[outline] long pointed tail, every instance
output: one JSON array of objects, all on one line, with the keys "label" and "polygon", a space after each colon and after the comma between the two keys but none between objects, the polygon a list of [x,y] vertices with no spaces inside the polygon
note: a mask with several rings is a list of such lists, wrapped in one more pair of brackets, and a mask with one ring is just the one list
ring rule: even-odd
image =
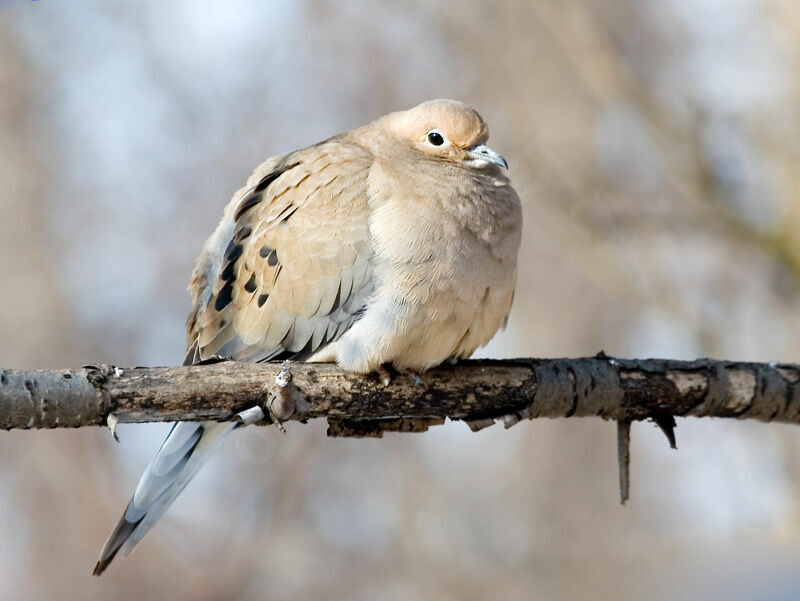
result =
[{"label": "long pointed tail", "polygon": [[120,550],[125,557],[153,526],[207,460],[227,433],[236,427],[237,423],[199,422],[176,422],[161,447],[144,472],[126,509],[101,551],[92,574],[99,576],[108,566]]}]

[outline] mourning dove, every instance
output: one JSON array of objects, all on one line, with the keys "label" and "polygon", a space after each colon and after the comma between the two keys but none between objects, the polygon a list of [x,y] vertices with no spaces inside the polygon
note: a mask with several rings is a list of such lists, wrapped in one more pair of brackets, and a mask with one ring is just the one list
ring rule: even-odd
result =
[{"label": "mourning dove", "polygon": [[[488,126],[475,109],[454,100],[432,100],[406,111],[392,113],[364,126],[302,150],[270,158],[256,168],[244,187],[236,192],[197,261],[189,287],[194,304],[187,322],[188,348],[184,366],[216,355],[252,362],[280,359],[338,363],[344,369],[365,373],[392,363],[396,368],[422,371],[451,358],[465,358],[490,340],[507,318],[515,289],[517,256],[521,232],[520,200],[501,169],[508,166],[502,156],[486,146]],[[235,423],[178,422],[142,476],[124,514],[102,550],[94,573],[99,576],[121,548],[125,556],[156,522]]]}]

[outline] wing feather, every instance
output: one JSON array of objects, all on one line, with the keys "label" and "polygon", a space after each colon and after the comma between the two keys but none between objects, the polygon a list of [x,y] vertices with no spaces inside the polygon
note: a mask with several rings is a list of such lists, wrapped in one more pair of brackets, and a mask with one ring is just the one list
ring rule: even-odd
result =
[{"label": "wing feather", "polygon": [[278,358],[309,356],[340,336],[357,320],[374,287],[371,265],[373,251],[369,236],[367,179],[372,158],[365,150],[354,144],[334,140],[284,157],[264,167],[265,172],[246,192],[236,204],[228,242],[220,258],[220,267],[202,308],[196,312],[193,358],[205,359],[216,354],[239,360],[257,361]]},{"label": "wing feather", "polygon": [[[183,364],[193,364],[216,354],[250,362],[288,357],[307,358],[342,334],[359,316],[374,286],[371,267],[372,253],[368,227],[367,177],[372,158],[357,145],[333,140],[299,152],[269,159],[258,168],[225,209],[224,216],[199,257],[189,286],[194,303],[187,322],[187,352]],[[145,471],[122,517],[101,551],[93,574],[100,575],[119,552],[126,555],[158,520],[236,423],[177,422]]]}]

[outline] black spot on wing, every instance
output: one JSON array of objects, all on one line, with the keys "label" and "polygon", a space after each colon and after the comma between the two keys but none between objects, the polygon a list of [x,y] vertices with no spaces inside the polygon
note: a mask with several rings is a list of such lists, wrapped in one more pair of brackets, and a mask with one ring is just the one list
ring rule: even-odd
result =
[{"label": "black spot on wing", "polygon": [[243,253],[243,245],[231,242],[226,250],[226,260],[231,262],[235,262]]},{"label": "black spot on wing", "polygon": [[248,210],[259,203],[260,203],[264,196],[260,193],[251,193],[242,200],[238,206],[234,217],[236,221]]},{"label": "black spot on wing", "polygon": [[217,295],[216,300],[214,306],[217,311],[221,311],[231,302],[233,289],[232,282],[228,281],[224,286]]},{"label": "black spot on wing", "polygon": [[234,243],[238,244],[251,235],[253,229],[249,226],[246,226],[239,229],[236,233],[233,239]]},{"label": "black spot on wing", "polygon": [[259,193],[265,190],[275,179],[282,174],[285,170],[281,168],[277,168],[262,178],[256,186],[253,192]]},{"label": "black spot on wing", "polygon": [[287,171],[297,166],[299,162],[288,164],[281,163],[261,179],[252,192],[245,196],[236,209],[234,216],[234,220],[238,221],[241,216],[247,211],[262,201],[264,197],[264,193],[271,183],[272,183],[281,175]]},{"label": "black spot on wing", "polygon": [[234,269],[236,261],[239,259],[243,252],[243,244],[236,244],[233,240],[226,249],[225,258],[225,264],[219,278],[224,281],[229,282],[235,279]]},{"label": "black spot on wing", "polygon": [[273,267],[278,264],[277,250],[265,245],[260,248],[259,253],[260,257],[266,258],[269,265]]},{"label": "black spot on wing", "polygon": [[[289,359],[299,361],[306,360],[340,337],[358,321],[365,314],[366,303],[362,303],[352,314],[347,315],[346,319],[338,324],[328,317],[324,318],[328,324],[328,329],[314,347],[314,336],[310,337],[302,349],[295,351],[291,351],[285,348],[291,344],[291,329],[280,344],[270,349],[260,348],[256,345],[245,345],[237,335],[216,352],[221,355],[235,360],[251,362],[258,362]],[[268,298],[268,294],[261,294],[257,300],[259,307],[263,305]],[[344,304],[340,304],[340,309],[344,310]]]},{"label": "black spot on wing", "polygon": [[257,284],[256,277],[255,273],[253,273],[243,288],[249,293],[254,293],[257,288]]},{"label": "black spot on wing", "polygon": [[223,270],[220,275],[220,279],[224,281],[230,281],[234,279],[234,275],[233,271],[235,266],[235,262],[228,262]]}]

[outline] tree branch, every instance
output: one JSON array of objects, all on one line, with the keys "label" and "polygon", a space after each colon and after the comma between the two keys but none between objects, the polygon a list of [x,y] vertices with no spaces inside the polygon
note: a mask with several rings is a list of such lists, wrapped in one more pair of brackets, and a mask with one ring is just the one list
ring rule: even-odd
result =
[{"label": "tree branch", "polygon": [[629,497],[630,427],[633,421],[649,419],[657,423],[675,449],[674,416],[719,417],[800,423],[800,365],[719,361],[619,360],[601,353],[593,358],[544,360],[530,359],[469,361],[425,372],[422,387],[417,378],[400,376],[386,386],[377,374],[361,375],[345,372],[331,364],[256,364],[219,361],[190,367],[120,368],[104,365],[72,370],[31,371],[0,370],[0,423],[5,429],[67,427],[107,424],[114,435],[117,423],[186,420],[237,420],[243,423],[277,423],[326,417],[330,436],[381,436],[384,431],[422,432],[448,418],[466,421],[475,431],[501,420],[507,428],[524,418],[594,416],[616,421],[620,495],[623,505]]},{"label": "tree branch", "polygon": [[330,435],[375,436],[385,431],[423,431],[447,418],[467,421],[475,430],[500,420],[508,427],[523,418],[595,416],[620,422],[652,419],[669,435],[673,416],[722,417],[800,423],[800,365],[717,361],[619,360],[601,354],[593,358],[544,360],[532,359],[467,361],[426,371],[423,388],[401,375],[385,387],[376,376],[347,373],[332,364],[292,364],[277,384],[282,364],[252,364],[224,361],[191,367],[133,367],[91,366],[80,369],[38,371],[0,370],[0,425],[6,429],[68,427],[106,424],[113,413],[112,422],[143,422],[183,420],[234,420],[239,412],[259,405],[270,421],[328,419]]}]

